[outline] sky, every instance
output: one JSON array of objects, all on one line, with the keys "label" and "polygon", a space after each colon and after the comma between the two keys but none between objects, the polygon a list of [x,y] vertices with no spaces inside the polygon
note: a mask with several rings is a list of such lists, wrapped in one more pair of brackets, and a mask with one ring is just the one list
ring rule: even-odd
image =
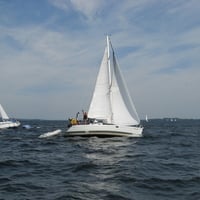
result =
[{"label": "sky", "polygon": [[96,79],[106,43],[106,35],[109,34],[119,63],[140,118],[144,119],[146,114],[151,118],[177,117],[182,118],[200,118],[200,94],[199,90],[200,80],[200,0],[194,0],[64,0],[0,0],[0,102],[10,117],[21,119],[47,119],[64,120],[74,116],[83,109],[88,110]]}]

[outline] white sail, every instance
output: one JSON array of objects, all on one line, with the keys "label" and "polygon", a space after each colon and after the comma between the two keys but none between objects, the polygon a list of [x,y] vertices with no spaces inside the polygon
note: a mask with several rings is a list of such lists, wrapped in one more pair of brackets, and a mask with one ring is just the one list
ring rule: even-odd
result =
[{"label": "white sail", "polygon": [[100,68],[95,88],[89,110],[88,114],[89,118],[104,119],[109,123],[115,124],[126,125],[139,125],[140,121],[127,89],[127,87],[124,80],[118,64],[115,57],[113,49],[110,42],[109,38],[107,36],[107,46],[105,50],[102,62]]},{"label": "white sail", "polygon": [[93,93],[92,101],[91,101],[88,113],[88,117],[91,118],[95,118],[104,120],[108,123],[112,122],[111,121],[111,110],[110,99],[109,78],[108,59],[108,51],[107,46],[105,49],[103,58],[101,64],[97,79],[95,89]]},{"label": "white sail", "polygon": [[3,120],[8,120],[9,118],[7,114],[3,108],[1,104],[0,105],[0,114]]},{"label": "white sail", "polygon": [[117,64],[114,53],[113,56],[113,73],[112,77],[111,96],[112,113],[113,113],[112,119],[112,123],[114,124],[133,125],[138,125],[139,123],[139,121],[137,117],[137,114],[135,114],[136,117],[134,118],[132,114],[135,113],[133,108],[132,107],[132,102],[130,102],[129,94],[127,92],[127,88],[124,81],[118,65]]},{"label": "white sail", "polygon": [[146,114],[145,120],[146,118],[146,122],[148,122],[148,116]]}]

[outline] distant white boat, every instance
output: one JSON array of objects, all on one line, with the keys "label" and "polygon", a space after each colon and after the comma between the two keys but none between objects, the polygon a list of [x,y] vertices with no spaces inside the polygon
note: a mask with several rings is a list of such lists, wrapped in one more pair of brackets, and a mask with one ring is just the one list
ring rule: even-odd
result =
[{"label": "distant white boat", "polygon": [[148,122],[148,118],[147,114],[145,118],[146,122]]},{"label": "distant white boat", "polygon": [[71,119],[70,124],[71,125],[66,132],[65,136],[114,136],[137,137],[141,137],[142,135],[143,127],[140,126],[140,120],[137,113],[134,105],[132,101],[120,69],[110,40],[107,35],[107,44],[105,49],[104,54],[99,71],[94,92],[93,93],[93,97],[91,101],[88,113],[88,118],[80,122],[75,119]]},{"label": "distant white boat", "polygon": [[0,121],[0,129],[12,128],[16,128],[16,127],[20,126],[20,122],[14,119],[10,119],[7,114],[3,108],[1,104],[0,105],[0,115],[2,119],[2,121]]}]

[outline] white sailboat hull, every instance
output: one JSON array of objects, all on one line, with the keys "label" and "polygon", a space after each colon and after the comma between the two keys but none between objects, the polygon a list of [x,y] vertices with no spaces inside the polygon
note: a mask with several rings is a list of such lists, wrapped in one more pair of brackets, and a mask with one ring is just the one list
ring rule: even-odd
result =
[{"label": "white sailboat hull", "polygon": [[116,125],[95,124],[88,124],[84,125],[75,125],[71,127],[66,131],[65,136],[88,136],[111,137],[115,136],[122,137],[120,136],[131,137],[142,137],[142,133],[143,129],[142,127],[122,126]]},{"label": "white sailboat hull", "polygon": [[18,121],[13,121],[15,122],[11,121],[2,121],[4,122],[0,122],[0,129],[14,128],[18,127],[19,125],[20,127],[20,122]]}]

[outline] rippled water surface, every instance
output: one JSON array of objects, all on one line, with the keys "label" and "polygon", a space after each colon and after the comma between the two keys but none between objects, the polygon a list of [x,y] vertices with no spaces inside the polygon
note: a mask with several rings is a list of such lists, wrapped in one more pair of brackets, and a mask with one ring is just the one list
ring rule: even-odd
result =
[{"label": "rippled water surface", "polygon": [[14,130],[8,130],[0,131],[0,148],[1,152],[0,161],[0,199],[10,200],[37,199],[45,199],[52,200],[56,199],[79,200],[112,200],[116,199],[123,200],[169,200],[174,199],[179,200],[196,200],[200,199],[200,120],[178,120],[174,122],[164,120],[151,120],[147,123],[143,122],[144,126],[144,137],[140,138],[96,138],[98,137],[84,138],[79,137],[71,138],[66,138],[61,135],[56,137],[46,138],[37,138],[40,134],[58,129],[65,130],[66,122],[62,121],[37,121],[32,120],[22,121],[22,124],[27,124],[31,125],[32,129],[25,129],[21,128]]}]

